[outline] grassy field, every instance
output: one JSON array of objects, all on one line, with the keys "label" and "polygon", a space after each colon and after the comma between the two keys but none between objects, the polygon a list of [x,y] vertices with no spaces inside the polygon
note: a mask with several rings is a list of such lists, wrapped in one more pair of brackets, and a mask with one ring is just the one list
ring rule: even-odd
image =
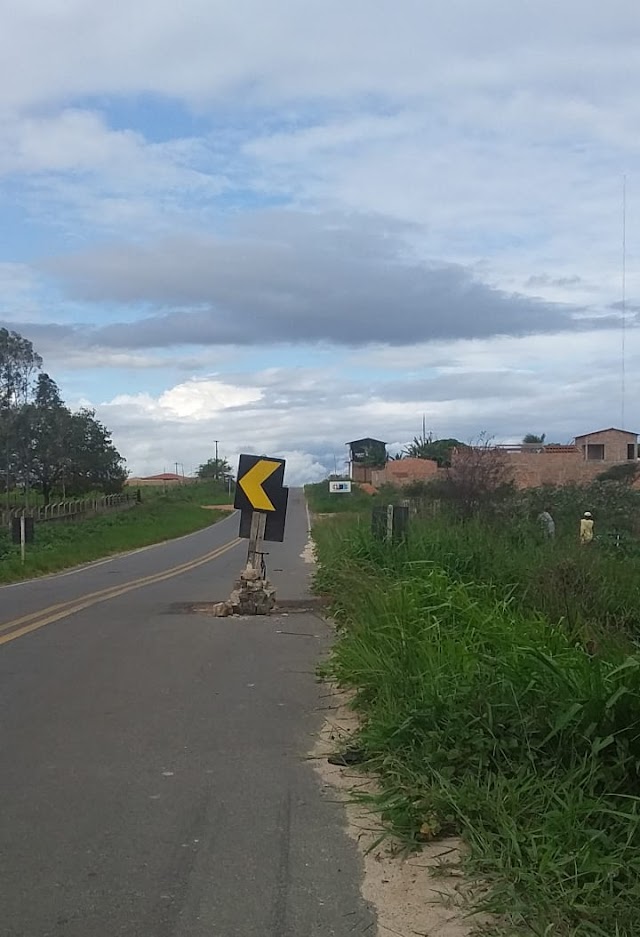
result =
[{"label": "grassy field", "polygon": [[168,489],[166,493],[156,489],[145,489],[142,494],[143,502],[125,511],[107,514],[77,522],[49,522],[36,525],[35,544],[28,546],[25,566],[21,564],[19,547],[12,545],[8,530],[0,530],[0,582],[6,583],[49,573],[116,553],[122,552],[180,536],[208,526],[227,515],[214,510],[203,510],[202,505],[225,504],[229,502],[227,490],[213,482]]},{"label": "grassy field", "polygon": [[[319,483],[305,485],[305,493],[311,511],[315,514],[360,513],[370,510],[372,506],[387,501],[390,493],[383,491],[373,497],[354,484],[350,493],[329,493],[327,480]],[[397,500],[397,492],[395,496]]]},{"label": "grassy field", "polygon": [[468,869],[490,885],[484,904],[503,916],[496,933],[580,937],[629,937],[640,933],[640,659],[636,646],[640,630],[640,560],[605,543],[580,548],[569,526],[556,544],[545,543],[527,521],[506,524],[456,523],[441,517],[416,525],[407,544],[391,548],[372,540],[366,523],[347,519],[320,523],[315,530],[320,564],[315,588],[330,597],[339,635],[328,670],[342,685],[356,689],[355,705],[362,717],[360,743],[383,783],[377,805],[390,827],[412,844],[453,831],[461,832],[469,845]]}]

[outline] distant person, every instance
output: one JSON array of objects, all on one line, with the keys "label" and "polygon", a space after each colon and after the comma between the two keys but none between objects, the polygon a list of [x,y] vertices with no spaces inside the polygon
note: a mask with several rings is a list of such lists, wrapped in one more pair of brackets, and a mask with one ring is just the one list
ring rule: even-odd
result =
[{"label": "distant person", "polygon": [[583,516],[580,522],[580,543],[583,544],[591,543],[594,538],[594,521],[591,512],[586,511]]},{"label": "distant person", "polygon": [[538,516],[538,521],[540,524],[544,534],[547,539],[553,539],[555,536],[555,522],[547,506]]}]

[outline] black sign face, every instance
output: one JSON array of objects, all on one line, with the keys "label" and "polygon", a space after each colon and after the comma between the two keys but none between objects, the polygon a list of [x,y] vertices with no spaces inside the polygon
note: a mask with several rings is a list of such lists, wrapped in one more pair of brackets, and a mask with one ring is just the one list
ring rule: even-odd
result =
[{"label": "black sign face", "polygon": [[[266,514],[266,523],[264,537],[264,541],[277,542],[283,542],[284,540],[287,507],[289,488],[282,488],[277,511]],[[244,510],[241,513],[239,536],[242,538],[249,539],[251,530],[252,511]]]},{"label": "black sign face", "polygon": [[266,523],[264,539],[268,541],[283,542],[288,498],[288,489],[283,486],[285,464],[285,460],[244,454],[240,456],[234,505],[241,513],[239,536],[248,539],[250,535],[252,513],[257,512],[266,514]]},{"label": "black sign face", "polygon": [[[25,543],[32,543],[34,539],[35,526],[33,517],[24,517],[24,523]],[[21,544],[21,526],[22,520],[19,516],[12,519],[12,542],[15,544]]]},{"label": "black sign face", "polygon": [[269,514],[278,511],[278,504],[283,488],[285,461],[268,457],[242,454],[239,461],[234,507],[239,510],[258,511]]}]

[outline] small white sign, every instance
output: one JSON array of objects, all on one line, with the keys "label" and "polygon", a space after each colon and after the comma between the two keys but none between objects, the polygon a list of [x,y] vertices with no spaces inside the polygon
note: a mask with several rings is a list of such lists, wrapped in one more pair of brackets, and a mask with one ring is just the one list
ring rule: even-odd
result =
[{"label": "small white sign", "polygon": [[351,488],[352,484],[351,481],[329,481],[329,493],[351,493]]}]

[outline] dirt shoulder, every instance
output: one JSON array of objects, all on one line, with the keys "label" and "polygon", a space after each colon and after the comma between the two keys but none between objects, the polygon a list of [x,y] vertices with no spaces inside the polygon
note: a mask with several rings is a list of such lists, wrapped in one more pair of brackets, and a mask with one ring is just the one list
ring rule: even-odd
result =
[{"label": "dirt shoulder", "polygon": [[327,701],[329,713],[311,754],[324,791],[344,802],[348,834],[357,842],[364,861],[363,897],[376,908],[379,937],[394,935],[405,937],[469,937],[488,920],[477,915],[469,915],[467,899],[470,887],[459,869],[462,844],[460,839],[452,837],[425,844],[419,853],[407,857],[400,854],[400,844],[389,837],[376,846],[383,829],[379,817],[365,806],[352,801],[353,792],[375,791],[375,781],[350,767],[333,766],[327,762],[327,756],[340,750],[357,728],[357,717],[349,707],[349,695],[330,685],[330,696]]}]

